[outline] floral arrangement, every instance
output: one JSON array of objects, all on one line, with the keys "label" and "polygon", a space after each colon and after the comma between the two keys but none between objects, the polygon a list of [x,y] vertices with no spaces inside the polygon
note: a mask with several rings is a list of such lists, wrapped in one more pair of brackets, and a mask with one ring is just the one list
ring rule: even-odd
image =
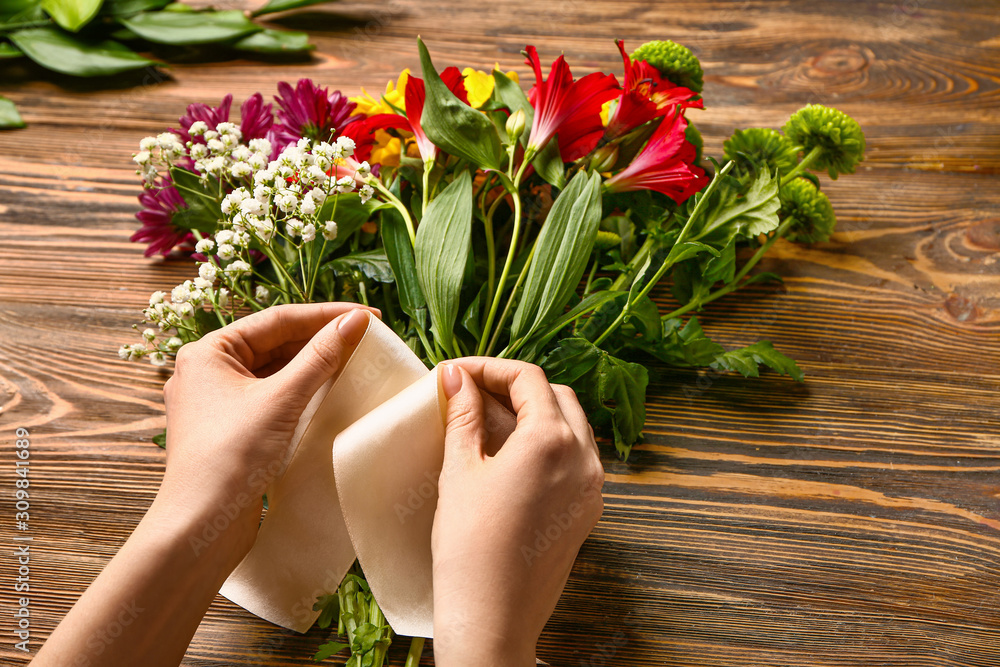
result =
[{"label": "floral arrangement", "polygon": [[[142,140],[134,159],[145,186],[135,240],[147,243],[146,254],[190,253],[197,277],[151,297],[141,328],[142,342],[121,346],[120,357],[163,365],[181,346],[248,313],[282,303],[351,299],[381,308],[385,320],[427,365],[476,353],[539,363],[552,381],[574,387],[594,426],[609,434],[623,459],[642,435],[648,358],[683,367],[711,367],[757,377],[761,365],[802,380],[800,368],[765,340],[729,351],[705,335],[693,311],[746,285],[778,277],[752,270],[779,238],[798,243],[825,242],[835,227],[835,215],[814,171],[851,174],[862,159],[866,141],[858,123],[838,110],[811,104],[792,115],[780,132],[766,127],[737,130],[724,142],[724,162],[703,156],[701,138],[687,111],[702,108],[703,68],[689,49],[670,41],[648,42],[630,54],[619,40],[625,80],[597,71],[575,79],[561,55],[545,74],[534,46],[524,52],[535,79],[526,95],[515,72],[436,69],[424,44],[418,41],[423,79],[405,71],[380,94],[350,98],[303,78],[295,86],[282,82],[272,105],[258,92],[242,104],[238,123],[231,119],[231,95],[216,107],[192,103],[176,128]],[[346,626],[358,663],[388,638],[370,599]],[[654,287],[667,280],[676,304],[665,314],[649,296]],[[362,595],[363,579],[354,578],[350,595]]]}]

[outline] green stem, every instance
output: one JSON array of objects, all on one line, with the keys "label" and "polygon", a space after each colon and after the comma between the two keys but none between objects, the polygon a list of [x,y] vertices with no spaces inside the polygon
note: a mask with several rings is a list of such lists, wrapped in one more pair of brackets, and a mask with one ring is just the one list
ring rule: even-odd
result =
[{"label": "green stem", "polygon": [[414,224],[409,212],[403,203],[385,187],[381,183],[378,179],[373,178],[370,183],[388,199],[390,204],[396,208],[401,214],[406,224],[408,232],[412,245],[415,245],[415,229]]},{"label": "green stem", "polygon": [[655,243],[651,237],[647,235],[646,239],[643,244],[630,261],[624,271],[618,276],[609,289],[613,291],[620,291],[632,280],[636,271],[644,264],[646,259],[651,253]]},{"label": "green stem", "polygon": [[[630,299],[614,321],[594,342],[594,346],[599,346],[625,319],[632,307],[649,293],[666,272],[676,262],[665,260],[661,266],[650,280],[646,284],[634,299]],[[717,173],[715,177],[705,190],[681,231],[674,245],[675,248],[685,241],[688,232],[694,220],[704,208],[711,195],[720,182],[722,177],[732,169],[736,162],[730,161]]]},{"label": "green stem", "polygon": [[504,288],[517,247],[521,224],[521,212],[522,207],[519,189],[520,181],[529,162],[527,153],[513,181],[514,217],[513,230],[507,255],[494,295],[478,349],[476,354],[483,355],[486,349],[486,345]]},{"label": "green stem", "polygon": [[537,243],[537,237],[536,242],[532,247],[513,288],[503,311],[495,332],[485,352],[486,356],[490,356],[493,349],[497,341],[509,314],[518,292],[527,274]]},{"label": "green stem", "polygon": [[815,146],[792,170],[781,179],[780,186],[784,186],[793,179],[805,171],[808,166],[821,154],[823,149],[819,146]]},{"label": "green stem", "polygon": [[598,253],[595,253],[594,260],[586,282],[585,287],[583,294],[584,297],[588,295],[590,292],[593,281],[595,277],[599,262],[599,258]]},{"label": "green stem", "polygon": [[410,647],[403,667],[418,667],[422,654],[425,642],[425,638],[421,637],[412,637]]},{"label": "green stem", "polygon": [[703,299],[693,301],[661,317],[664,321],[684,314],[716,300],[744,286],[740,283],[749,272],[763,257],[776,241],[784,235],[794,222],[791,218],[782,223],[776,231],[755,253],[744,265],[729,284],[713,292]]},{"label": "green stem", "polygon": [[435,163],[433,158],[424,162],[424,168],[422,178],[422,184],[423,188],[422,195],[422,202],[421,215],[426,215],[429,199],[429,187],[430,173],[433,168]]}]

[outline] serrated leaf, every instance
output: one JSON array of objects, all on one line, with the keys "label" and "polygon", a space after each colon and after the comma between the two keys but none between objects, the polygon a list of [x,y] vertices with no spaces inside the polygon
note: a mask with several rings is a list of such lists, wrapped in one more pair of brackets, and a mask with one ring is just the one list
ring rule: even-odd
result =
[{"label": "serrated leaf", "polygon": [[0,96],[0,129],[15,129],[25,127],[25,124],[18,111],[14,102],[4,97]]},{"label": "serrated leaf", "polygon": [[759,377],[759,365],[764,365],[782,374],[787,374],[800,383],[804,380],[804,374],[792,359],[774,349],[773,344],[769,341],[763,340],[743,348],[726,352],[717,356],[711,367],[718,369],[737,371],[741,373],[746,377]]},{"label": "serrated leaf", "polygon": [[152,442],[162,449],[166,449],[166,430],[164,429],[161,433],[157,434],[152,437]]},{"label": "serrated leaf", "polygon": [[334,641],[321,645],[318,650],[314,655],[312,659],[315,661],[321,661],[339,653],[345,649],[350,648],[349,644],[336,641]]},{"label": "serrated leaf", "polygon": [[582,277],[591,254],[601,216],[601,175],[580,172],[558,196],[549,213],[536,241],[535,251],[527,276],[522,296],[514,315],[511,332],[512,341],[529,335],[561,315]]},{"label": "serrated leaf", "polygon": [[420,124],[429,139],[439,148],[453,155],[467,159],[478,167],[499,170],[501,166],[501,143],[496,128],[486,116],[463,102],[449,90],[434,67],[424,43],[418,37],[418,47],[426,91],[426,98]]},{"label": "serrated leaf", "polygon": [[339,614],[339,596],[336,594],[324,594],[319,596],[313,606],[313,611],[319,611],[321,612],[317,620],[317,626],[324,629],[330,627]]},{"label": "serrated leaf", "polygon": [[633,342],[634,346],[671,365],[682,367],[697,367],[706,366],[714,362],[718,356],[726,351],[722,346],[705,336],[697,317],[693,315],[683,327],[681,318],[674,318],[662,322],[660,339],[655,345],[639,340]]},{"label": "serrated leaf", "polygon": [[241,11],[235,10],[220,11],[174,12],[165,11],[145,12],[120,20],[122,24],[145,39],[157,43],[177,45],[199,44],[233,40],[254,33],[262,31],[263,27],[249,20]]},{"label": "serrated leaf", "polygon": [[352,253],[330,261],[323,265],[323,269],[332,271],[337,275],[349,275],[358,272],[370,279],[383,283],[391,283],[395,279],[389,262],[383,249],[372,250]]},{"label": "serrated leaf", "polygon": [[287,11],[322,3],[334,1],[332,0],[270,0],[267,4],[253,12],[253,16],[258,16],[266,14]]},{"label": "serrated leaf", "polygon": [[446,351],[453,352],[453,329],[458,313],[463,276],[471,246],[473,202],[472,180],[468,171],[462,171],[429,205],[417,230],[414,251],[416,273],[430,313],[432,329],[437,340]]},{"label": "serrated leaf", "polygon": [[263,53],[293,53],[313,50],[315,46],[309,43],[309,35],[304,32],[282,31],[269,29],[264,30],[240,39],[233,44],[233,48],[240,50]]},{"label": "serrated leaf", "polygon": [[737,235],[748,238],[772,231],[779,226],[778,212],[780,205],[778,194],[779,178],[777,174],[772,177],[765,166],[742,198],[738,196],[739,183],[728,176],[721,180],[718,188],[709,195],[709,199],[700,215],[695,221],[698,231],[692,231],[688,238],[726,245],[730,239]]},{"label": "serrated leaf", "polygon": [[92,20],[100,8],[103,0],[41,0],[41,6],[60,26],[71,32],[76,32]]},{"label": "serrated leaf", "polygon": [[65,33],[56,28],[33,28],[18,31],[9,35],[10,40],[36,63],[49,69],[69,75],[86,77],[112,75],[157,64],[156,62],[141,56],[120,43],[109,40],[99,41],[88,41]]}]

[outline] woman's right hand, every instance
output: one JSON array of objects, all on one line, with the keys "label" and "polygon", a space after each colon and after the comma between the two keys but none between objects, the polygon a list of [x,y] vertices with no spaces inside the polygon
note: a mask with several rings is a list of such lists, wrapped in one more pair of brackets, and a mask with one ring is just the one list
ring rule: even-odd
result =
[{"label": "woman's right hand", "polygon": [[[541,368],[524,362],[474,356],[444,363],[440,370],[442,389],[448,399],[445,452],[433,533],[435,661],[442,667],[534,666],[535,645],[563,590],[579,549],[603,512],[603,470],[593,432],[572,388],[549,384]],[[516,428],[494,456],[488,456],[485,411],[481,388],[507,404],[517,417]]]}]

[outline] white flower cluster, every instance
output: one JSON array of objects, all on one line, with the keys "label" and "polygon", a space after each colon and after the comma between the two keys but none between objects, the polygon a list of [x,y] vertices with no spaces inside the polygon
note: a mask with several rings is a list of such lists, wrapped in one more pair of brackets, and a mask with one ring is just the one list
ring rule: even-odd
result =
[{"label": "white flower cluster", "polygon": [[151,186],[161,170],[167,170],[180,159],[188,158],[206,183],[209,176],[238,183],[247,181],[252,172],[267,167],[272,150],[271,142],[266,139],[253,139],[247,144],[241,143],[242,135],[238,125],[228,122],[219,123],[213,130],[203,121],[195,121],[188,130],[189,135],[202,141],[190,140],[184,144],[179,136],[170,132],[163,133],[155,137],[146,137],[140,143],[140,151],[132,156],[138,167],[137,172],[147,186]]}]

